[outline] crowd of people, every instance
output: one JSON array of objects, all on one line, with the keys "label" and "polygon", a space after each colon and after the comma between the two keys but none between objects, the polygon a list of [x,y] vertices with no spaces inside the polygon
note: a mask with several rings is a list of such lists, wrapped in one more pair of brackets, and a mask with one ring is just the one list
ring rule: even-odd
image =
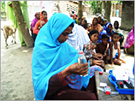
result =
[{"label": "crowd of people", "polygon": [[[114,21],[114,26],[106,19],[104,20],[99,17],[98,18],[94,17],[92,23],[89,27],[85,17],[79,18],[77,21],[77,16],[68,16],[64,14],[60,13],[54,13],[49,20],[41,21],[39,25],[40,28],[36,27],[38,33],[35,42],[32,59],[32,72],[33,82],[35,97],[37,100],[50,99],[63,99],[79,100],[83,99],[96,100],[97,98],[95,92],[94,72],[97,71],[106,72],[105,64],[110,63],[111,65],[115,64],[120,65],[125,62],[121,57],[121,45],[123,41],[124,37],[119,31],[119,25],[118,21]],[[86,59],[88,63],[82,64],[78,64],[79,51],[83,51],[85,55],[89,50],[89,58]],[[43,10],[39,15],[43,14]],[[128,43],[128,39],[127,41],[126,43]],[[80,76],[85,75],[87,76]],[[37,26],[37,24],[34,25]],[[89,49],[88,47],[89,44]]]},{"label": "crowd of people", "polygon": [[[116,20],[113,25],[106,19],[102,19],[101,17],[94,17],[91,24],[87,23],[86,17],[77,18],[77,15],[68,16],[62,13],[54,13],[49,20],[47,17],[47,12],[45,11],[35,13],[34,18],[31,23],[31,29],[30,27],[32,37],[34,41],[34,45],[32,59],[32,75],[34,91],[35,99],[38,100],[44,100],[48,99],[57,100],[97,100],[95,82],[94,76],[94,72],[97,71],[106,72],[105,64],[110,63],[111,65],[115,64],[120,65],[126,62],[120,57],[121,53],[121,46],[123,42],[124,38],[123,34],[119,29],[119,24]],[[131,51],[134,46],[134,26],[126,40],[125,47],[125,53],[135,53]],[[83,51],[85,55],[88,54],[87,62],[83,64],[78,64],[79,52]],[[12,7],[10,6],[11,2],[9,2],[8,7],[11,11]],[[22,46],[26,43],[21,42]],[[25,16],[25,21],[27,20]],[[29,29],[29,25],[27,24],[27,25]],[[15,27],[19,30],[17,26]],[[13,14],[13,9],[12,12]]]}]

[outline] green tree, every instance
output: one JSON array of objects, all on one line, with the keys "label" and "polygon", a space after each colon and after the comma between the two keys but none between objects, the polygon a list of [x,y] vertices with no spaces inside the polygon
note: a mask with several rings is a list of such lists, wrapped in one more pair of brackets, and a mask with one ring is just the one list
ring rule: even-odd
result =
[{"label": "green tree", "polygon": [[5,11],[5,1],[1,1],[1,11]]},{"label": "green tree", "polygon": [[5,8],[5,1],[1,1],[1,19],[6,19],[6,15]]},{"label": "green tree", "polygon": [[86,1],[84,3],[88,4],[89,6],[90,4],[93,12],[93,14],[100,13],[101,15],[102,9],[102,1]]},{"label": "green tree", "polygon": [[23,16],[20,6],[19,1],[12,1],[12,5],[15,15],[15,17],[17,21],[17,23],[22,34],[22,35],[27,47],[33,47],[33,42],[34,42],[32,38],[29,33],[29,31]]}]

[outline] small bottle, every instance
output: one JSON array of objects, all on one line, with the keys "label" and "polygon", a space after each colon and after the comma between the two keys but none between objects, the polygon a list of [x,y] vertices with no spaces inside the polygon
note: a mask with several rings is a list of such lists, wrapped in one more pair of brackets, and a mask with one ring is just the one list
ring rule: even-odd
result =
[{"label": "small bottle", "polygon": [[[80,50],[79,55],[78,62],[79,64],[83,64],[87,62],[86,58],[82,50],[81,52]],[[83,68],[83,67],[82,66],[82,68]],[[87,75],[87,74],[86,73],[86,75]],[[81,76],[82,76],[82,75],[81,74]],[[85,76],[85,75],[84,74],[84,76]]]},{"label": "small bottle", "polygon": [[86,59],[85,55],[84,54],[82,50],[80,53],[79,51],[79,55],[78,62],[79,64],[83,64],[87,62]]},{"label": "small bottle", "polygon": [[105,86],[104,89],[104,90],[107,95],[111,94],[111,88],[109,86]]}]

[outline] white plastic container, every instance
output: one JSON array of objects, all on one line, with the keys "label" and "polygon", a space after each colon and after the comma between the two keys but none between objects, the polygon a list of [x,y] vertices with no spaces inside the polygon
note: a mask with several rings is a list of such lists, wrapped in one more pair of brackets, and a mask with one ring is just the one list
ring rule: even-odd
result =
[{"label": "white plastic container", "polygon": [[[79,64],[83,64],[87,62],[86,58],[82,50],[81,52],[80,50],[79,55],[78,62]],[[89,74],[87,74],[83,76],[85,76]],[[82,76],[84,75],[80,75]],[[83,67],[82,66],[82,68],[83,68]]]}]

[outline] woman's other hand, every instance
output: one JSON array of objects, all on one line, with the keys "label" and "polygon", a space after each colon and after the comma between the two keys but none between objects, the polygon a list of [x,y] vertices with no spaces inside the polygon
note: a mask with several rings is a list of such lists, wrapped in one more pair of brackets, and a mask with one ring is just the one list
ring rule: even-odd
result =
[{"label": "woman's other hand", "polygon": [[97,65],[101,66],[102,65],[102,61],[97,60],[93,60],[92,63],[92,65]]},{"label": "woman's other hand", "polygon": [[40,27],[41,27],[46,23],[44,21],[40,21]]}]

